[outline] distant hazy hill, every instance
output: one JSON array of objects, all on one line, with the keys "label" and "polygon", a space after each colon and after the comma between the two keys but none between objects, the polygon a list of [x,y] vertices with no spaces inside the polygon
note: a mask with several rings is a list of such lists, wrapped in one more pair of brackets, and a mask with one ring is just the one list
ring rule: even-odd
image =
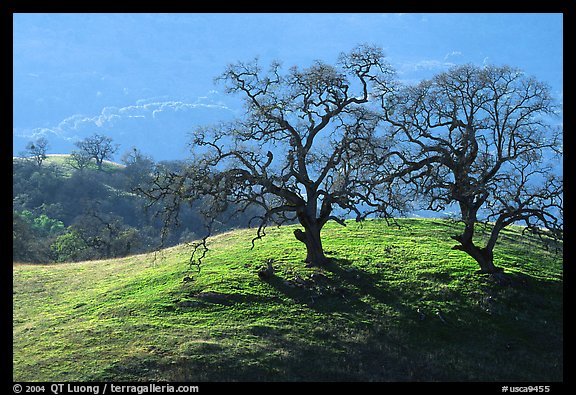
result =
[{"label": "distant hazy hill", "polygon": [[158,161],[167,160],[183,159],[189,156],[189,133],[196,127],[209,125],[230,120],[234,115],[233,110],[220,102],[213,102],[209,100],[192,103],[173,101],[143,101],[126,107],[104,107],[100,114],[70,116],[53,127],[39,128],[33,131],[15,131],[13,138],[13,155],[17,156],[24,151],[26,144],[38,137],[43,136],[49,140],[49,152],[70,152],[77,147],[73,143],[96,133],[113,138],[113,143],[120,145],[117,157],[134,147]]}]

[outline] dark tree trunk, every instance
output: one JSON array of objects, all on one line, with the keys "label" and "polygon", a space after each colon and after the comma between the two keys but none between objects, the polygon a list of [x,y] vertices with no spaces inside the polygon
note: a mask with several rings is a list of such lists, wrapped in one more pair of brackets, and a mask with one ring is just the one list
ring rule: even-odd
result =
[{"label": "dark tree trunk", "polygon": [[[311,199],[297,210],[297,214],[300,224],[304,227],[304,231],[298,229],[294,231],[295,238],[305,244],[307,251],[307,255],[305,261],[308,266],[323,266],[328,263],[328,259],[324,253],[321,238],[321,230],[325,222],[321,222],[316,218],[317,204],[316,199]],[[315,196],[315,191],[307,189],[308,196]]]},{"label": "dark tree trunk", "polygon": [[307,253],[306,259],[305,261],[308,266],[322,266],[328,263],[328,259],[325,255],[323,249],[320,234],[321,229],[317,226],[307,226],[304,231],[298,229],[294,231],[294,234],[297,239],[306,245]]},{"label": "dark tree trunk", "polygon": [[458,236],[452,236],[452,238],[460,243],[460,244],[453,247],[453,249],[463,251],[476,260],[480,267],[480,272],[489,274],[500,273],[504,270],[495,266],[493,262],[493,252],[494,242],[490,241],[485,248],[481,248],[475,245],[473,241],[474,232],[474,228],[477,221],[477,216],[476,216],[479,205],[475,204],[473,200],[468,200],[462,199],[460,202],[460,208],[462,215],[463,222],[465,223],[465,228],[463,234]]},{"label": "dark tree trunk", "polygon": [[480,267],[480,271],[483,273],[488,273],[490,274],[503,272],[501,268],[495,266],[493,262],[493,254],[492,249],[480,248],[475,245],[470,241],[466,242],[462,242],[459,237],[452,237],[462,243],[453,247],[455,249],[463,251],[476,260]]}]

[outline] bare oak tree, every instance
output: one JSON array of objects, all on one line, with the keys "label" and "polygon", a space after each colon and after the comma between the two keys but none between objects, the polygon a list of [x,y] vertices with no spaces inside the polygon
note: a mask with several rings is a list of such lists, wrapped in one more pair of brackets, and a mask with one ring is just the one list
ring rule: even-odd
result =
[{"label": "bare oak tree", "polygon": [[[252,219],[258,228],[253,242],[263,236],[267,225],[298,221],[303,229],[294,230],[294,236],[305,245],[307,253],[305,261],[310,265],[322,265],[327,262],[322,243],[321,230],[330,219],[344,225],[344,219],[352,213],[358,221],[373,213],[386,217],[395,209],[401,209],[405,202],[399,189],[394,191],[387,173],[393,166],[388,161],[389,139],[380,132],[381,113],[376,98],[389,91],[393,73],[379,48],[361,45],[347,54],[341,54],[336,67],[319,61],[307,68],[292,67],[284,74],[279,63],[274,63],[264,71],[256,61],[229,65],[217,80],[226,84],[227,93],[242,95],[246,111],[245,117],[237,122],[199,129],[192,134],[192,147],[196,156],[190,166],[182,173],[166,171],[154,181],[154,186],[145,193],[153,200],[164,199],[164,214],[172,218],[177,216],[175,208],[183,202],[203,198],[205,215],[210,218],[208,236],[219,214],[226,212],[234,204],[235,210],[243,211],[258,206],[261,214]],[[202,258],[206,250],[205,238],[196,248],[203,246]]]},{"label": "bare oak tree", "polygon": [[76,142],[76,146],[84,153],[84,157],[88,157],[93,158],[96,162],[98,170],[102,170],[103,161],[106,160],[111,159],[118,149],[118,145],[112,143],[112,138],[98,134],[94,134],[94,135],[86,138],[80,141]]},{"label": "bare oak tree", "polygon": [[47,138],[41,137],[36,140],[29,142],[26,146],[26,150],[24,154],[29,157],[35,162],[38,167],[41,167],[43,162],[47,157],[46,152],[47,154],[47,149],[49,144]]},{"label": "bare oak tree", "polygon": [[[483,273],[496,273],[502,270],[494,265],[493,250],[502,229],[510,224],[523,223],[528,230],[558,238],[562,238],[563,214],[563,187],[561,161],[557,160],[561,154],[561,129],[549,125],[556,109],[547,86],[511,67],[480,67],[466,65],[456,67],[433,78],[381,97],[386,120],[394,126],[399,142],[395,155],[408,165],[419,163],[405,180],[413,183],[431,210],[443,210],[455,203],[458,207],[465,230],[452,238],[459,243],[452,248],[466,252],[477,261]],[[476,245],[474,239],[475,226],[481,221],[492,221],[489,239],[484,246]]]},{"label": "bare oak tree", "polygon": [[67,163],[72,167],[77,170],[82,171],[89,166],[93,158],[92,155],[84,150],[73,150],[67,159]]}]

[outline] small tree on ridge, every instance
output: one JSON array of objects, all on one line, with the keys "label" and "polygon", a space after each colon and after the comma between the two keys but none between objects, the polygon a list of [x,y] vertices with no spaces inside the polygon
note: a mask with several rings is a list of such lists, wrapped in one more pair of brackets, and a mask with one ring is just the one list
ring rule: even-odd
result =
[{"label": "small tree on ridge", "polygon": [[76,142],[76,146],[82,151],[87,154],[88,157],[95,159],[99,171],[102,170],[102,165],[104,160],[110,160],[118,149],[118,145],[112,143],[112,138],[98,134],[94,134],[94,135],[86,138],[80,141]]}]

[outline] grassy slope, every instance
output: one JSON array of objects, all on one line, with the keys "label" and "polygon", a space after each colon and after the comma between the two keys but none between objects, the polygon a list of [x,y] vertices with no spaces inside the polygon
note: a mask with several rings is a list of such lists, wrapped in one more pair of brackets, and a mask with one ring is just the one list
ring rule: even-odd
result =
[{"label": "grassy slope", "polygon": [[[343,227],[331,223],[324,229],[325,247],[334,262],[326,269],[304,268],[302,245],[293,238],[291,228],[270,229],[266,238],[257,242],[255,250],[249,250],[253,230],[241,230],[216,236],[200,273],[187,271],[188,247],[179,246],[154,255],[143,255],[114,260],[53,265],[13,265],[13,381],[164,380],[170,381],[287,380],[401,381],[406,380],[563,381],[563,279],[562,258],[539,248],[533,240],[519,236],[518,230],[506,230],[496,252],[497,262],[515,277],[513,286],[503,287],[476,273],[477,265],[460,252],[450,250],[453,225],[445,221],[405,219],[400,230],[375,220]],[[268,258],[274,258],[278,273],[268,284],[255,274]],[[195,279],[190,282],[181,282],[186,273]]]},{"label": "grassy slope", "polygon": [[[48,154],[46,159],[43,162],[42,166],[53,166],[57,168],[63,175],[69,177],[75,170],[69,163],[70,154]],[[126,166],[112,161],[104,160],[103,162],[102,171],[109,173],[112,173],[126,167]],[[89,170],[97,170],[97,165],[93,160],[88,167]],[[13,157],[13,162],[25,160],[23,158],[17,157]]]}]

